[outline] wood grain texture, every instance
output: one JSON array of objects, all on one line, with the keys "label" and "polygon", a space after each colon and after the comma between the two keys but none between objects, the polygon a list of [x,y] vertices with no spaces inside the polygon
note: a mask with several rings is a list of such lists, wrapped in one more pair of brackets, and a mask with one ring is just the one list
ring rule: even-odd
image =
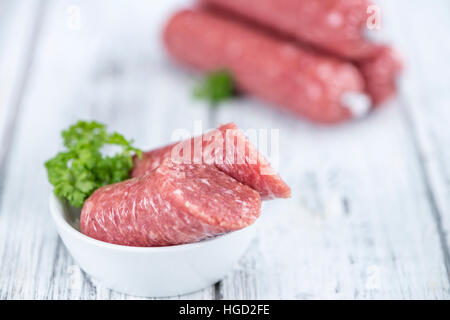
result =
[{"label": "wood grain texture", "polygon": [[[18,30],[17,42],[0,37],[0,48],[9,47],[8,51],[0,50],[0,66],[13,66],[7,74],[0,72],[0,80],[13,79],[0,93],[1,110],[0,139],[7,133],[9,148],[0,147],[3,154],[0,209],[0,299],[135,299],[95,284],[77,266],[58,237],[49,214],[47,201],[49,190],[43,163],[61,147],[59,131],[79,119],[95,119],[108,124],[110,128],[136,138],[136,145],[150,148],[167,143],[176,128],[192,130],[196,121],[202,121],[205,128],[232,120],[244,129],[279,129],[280,172],[294,190],[292,200],[266,202],[256,238],[239,264],[220,284],[190,295],[174,298],[207,299],[353,299],[421,299],[450,299],[449,249],[450,211],[450,153],[446,147],[450,141],[450,95],[448,91],[450,68],[446,60],[450,52],[450,44],[441,40],[450,33],[448,2],[437,0],[426,4],[422,1],[380,1],[384,21],[379,37],[391,39],[406,56],[408,67],[399,97],[368,118],[334,128],[318,127],[278,112],[263,102],[250,98],[243,98],[226,104],[213,114],[202,103],[192,100],[190,91],[196,77],[174,64],[165,56],[160,39],[161,26],[173,9],[190,1],[128,1],[126,8],[117,1],[37,1],[35,6],[24,5],[25,1],[9,2],[13,18],[0,20],[0,35],[6,34],[18,17],[29,18]],[[79,29],[71,23],[71,5],[81,10]],[[11,70],[21,71],[12,77]]]},{"label": "wood grain texture", "polygon": [[[436,203],[436,193],[448,194],[448,180],[442,179],[442,169],[435,168],[434,174],[439,182],[430,185],[429,161],[449,161],[424,150],[424,142],[416,140],[418,122],[424,121],[418,115],[412,124],[409,114],[414,105],[404,104],[405,95],[413,99],[412,91],[419,94],[426,89],[420,86],[421,76],[407,72],[405,79],[418,83],[407,92],[403,87],[398,99],[367,119],[335,129],[318,128],[297,122],[288,123],[284,116],[268,109],[261,112],[261,103],[248,99],[224,107],[218,118],[223,123],[235,118],[242,128],[281,128],[281,152],[284,156],[280,171],[295,191],[291,203],[274,204],[271,212],[268,206],[264,213],[267,223],[261,223],[260,235],[254,248],[239,269],[221,283],[222,298],[338,298],[399,298],[403,299],[434,298],[449,299],[448,244],[443,243],[447,230],[445,222],[450,211]],[[416,21],[423,21],[424,16],[414,16],[401,20],[411,13],[404,9],[413,5],[417,15],[423,3],[380,3],[385,20],[396,22],[396,26],[386,25],[377,37],[394,40],[391,29],[397,27],[405,34],[409,32],[409,25]],[[421,40],[426,38],[430,31],[426,25],[415,23],[422,32],[419,40],[403,39],[404,45],[400,50],[409,56],[412,48],[407,45],[413,41],[422,48],[421,60],[412,65],[427,66],[428,47]],[[447,123],[433,117],[434,123],[427,129],[439,130],[442,140],[434,146],[442,149],[448,135]],[[429,9],[425,21],[432,20],[431,13],[440,9],[444,3],[436,3],[435,7]],[[429,111],[416,101],[415,106],[430,117]],[[448,112],[444,105],[435,105],[435,112]],[[443,20],[431,30],[444,31]],[[442,68],[445,51],[436,66]],[[435,92],[436,88],[428,87],[427,93]],[[430,46],[435,54],[440,50]],[[279,209],[285,205],[285,212]],[[421,33],[413,32],[414,37]]]},{"label": "wood grain texture", "polygon": [[[78,119],[94,119],[108,124],[111,128],[136,139],[138,145],[152,147],[170,140],[172,130],[194,121],[208,118],[206,108],[191,108],[189,113],[184,112],[190,103],[189,78],[172,66],[164,57],[160,48],[149,44],[159,44],[159,32],[151,25],[163,17],[161,11],[140,1],[131,2],[126,6],[127,14],[106,2],[79,1],[78,5],[81,10],[81,26],[79,30],[68,29],[66,17],[68,5],[75,5],[72,1],[54,1],[47,8],[46,19],[35,55],[28,86],[24,94],[20,117],[17,122],[6,169],[5,183],[0,212],[0,299],[120,299],[131,298],[93,284],[78,268],[58,238],[49,214],[47,201],[50,190],[43,165],[61,146],[60,131]],[[194,299],[212,299],[215,287],[183,297]]]},{"label": "wood grain texture", "polygon": [[[450,11],[450,3],[444,0],[435,1],[434,6],[426,7],[419,1],[401,1],[394,4],[386,1],[388,18],[392,23],[392,34],[393,38],[403,52],[407,52],[406,61],[408,68],[402,83],[402,96],[400,102],[404,111],[404,115],[421,162],[421,168],[430,201],[433,207],[434,218],[444,254],[447,271],[450,276],[450,240],[449,236],[450,228],[450,152],[447,147],[450,142],[450,97],[448,86],[450,79],[450,67],[448,60],[450,53],[450,44],[449,40],[450,21],[448,15]],[[404,8],[408,8],[408,14],[396,19],[393,13]],[[426,28],[416,21],[427,21]]]},{"label": "wood grain texture", "polygon": [[23,93],[27,85],[28,76],[32,63],[38,36],[43,17],[41,15],[43,7],[39,0],[29,4],[25,1],[9,1],[3,1],[0,5],[0,47],[4,49],[0,51],[0,146],[0,190],[2,189],[3,175],[12,138],[14,131],[14,126],[17,120],[22,102]]}]

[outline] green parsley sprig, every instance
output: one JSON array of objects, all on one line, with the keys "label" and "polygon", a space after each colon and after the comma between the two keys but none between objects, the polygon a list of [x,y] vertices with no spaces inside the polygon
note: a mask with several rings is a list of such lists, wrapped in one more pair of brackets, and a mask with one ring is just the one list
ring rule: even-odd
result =
[{"label": "green parsley sprig", "polygon": [[[107,133],[105,125],[95,122],[80,121],[62,132],[63,141],[67,150],[59,153],[53,158],[45,162],[49,181],[54,187],[54,191],[55,195],[67,199],[72,206],[80,208],[83,206],[85,200],[97,189],[105,185],[111,184],[125,180],[129,178],[129,173],[133,166],[132,156],[136,154],[141,157],[142,151],[132,146],[132,140],[128,141],[120,133]],[[114,145],[120,147],[120,151],[111,156],[103,154],[101,149],[109,145]]]},{"label": "green parsley sprig", "polygon": [[231,73],[225,70],[219,70],[208,73],[198,86],[194,90],[194,96],[197,98],[208,101],[212,108],[217,108],[220,103],[233,97],[236,93],[234,81]]}]

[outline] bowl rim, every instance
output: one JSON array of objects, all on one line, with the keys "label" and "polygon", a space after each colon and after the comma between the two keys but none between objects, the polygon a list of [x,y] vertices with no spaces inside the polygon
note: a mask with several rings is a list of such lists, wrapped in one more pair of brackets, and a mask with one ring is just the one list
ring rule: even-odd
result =
[{"label": "bowl rim", "polygon": [[62,206],[62,199],[54,194],[53,191],[50,191],[49,200],[50,211],[59,233],[60,232],[68,233],[79,240],[97,246],[120,251],[156,253],[161,252],[170,252],[198,248],[213,243],[211,242],[219,241],[225,238],[253,230],[256,223],[256,221],[251,225],[239,230],[234,231],[208,239],[202,240],[198,242],[170,246],[150,247],[144,247],[128,246],[110,243],[95,239],[84,234],[72,227],[63,216],[63,209],[59,210],[58,206]]}]

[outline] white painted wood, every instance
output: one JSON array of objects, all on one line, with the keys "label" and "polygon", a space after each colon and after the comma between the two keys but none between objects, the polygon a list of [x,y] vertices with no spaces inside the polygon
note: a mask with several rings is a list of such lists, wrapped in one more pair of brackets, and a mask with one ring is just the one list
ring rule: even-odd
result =
[{"label": "white painted wood", "polygon": [[[5,178],[0,213],[0,299],[123,299],[128,297],[97,286],[81,273],[58,238],[49,214],[47,199],[50,190],[43,165],[61,146],[60,131],[78,119],[95,119],[108,124],[111,129],[122,132],[128,137],[135,137],[138,145],[156,146],[170,140],[173,128],[182,127],[196,120],[208,119],[206,109],[190,105],[189,79],[166,59],[159,47],[159,30],[153,27],[157,20],[165,19],[163,14],[166,8],[140,1],[128,2],[126,7],[111,4],[111,1],[55,1],[47,8],[45,24],[41,33],[28,86],[24,94],[21,115],[16,127]],[[66,17],[68,5],[78,5],[81,12],[81,25],[79,30],[68,28]],[[214,287],[183,297],[194,299],[213,299]]]},{"label": "white painted wood", "polygon": [[[437,227],[440,234],[441,244],[446,254],[446,266],[450,274],[450,237],[450,151],[447,147],[450,143],[450,94],[449,90],[450,76],[450,65],[448,61],[450,54],[450,21],[449,17],[450,3],[444,0],[433,1],[433,6],[425,6],[419,1],[408,1],[386,2],[389,7],[389,21],[392,21],[392,35],[398,45],[405,54],[408,69],[402,83],[402,96],[401,103],[418,149],[422,163],[422,169],[426,177],[430,195],[430,199],[434,205]],[[400,17],[394,18],[397,12],[405,12]],[[427,22],[425,26],[417,21]],[[407,11],[401,10],[408,7]]]},{"label": "white painted wood", "polygon": [[31,2],[22,0],[18,1],[5,0],[0,3],[0,92],[0,146],[0,166],[3,164],[5,155],[4,151],[9,143],[10,133],[12,126],[17,116],[20,102],[21,93],[26,82],[28,70],[32,61],[32,55],[29,54],[35,43],[33,40],[35,25],[39,19],[37,15],[39,11],[40,1]]},{"label": "white painted wood", "polygon": [[[280,128],[282,161],[281,173],[294,189],[293,199],[288,202],[269,203],[260,226],[260,235],[239,268],[220,284],[222,298],[268,298],[335,299],[369,298],[398,299],[449,299],[449,274],[446,265],[448,257],[442,247],[433,204],[430,198],[430,191],[424,181],[421,166],[431,166],[426,159],[435,164],[449,159],[426,150],[421,158],[414,142],[412,129],[405,119],[403,99],[416,100],[416,95],[438,93],[441,104],[434,104],[435,113],[449,113],[444,102],[450,98],[447,88],[449,72],[432,82],[437,88],[423,88],[417,84],[390,105],[360,122],[332,129],[315,127],[293,120],[272,110],[261,110],[261,103],[245,99],[224,107],[217,118],[222,122],[234,120],[243,128]],[[430,53],[427,38],[432,30],[440,30],[440,34],[434,34],[434,39],[448,38],[449,27],[444,28],[442,19],[448,18],[448,12],[441,10],[437,2],[434,7],[429,3],[427,21],[432,20],[432,12],[441,11],[440,28],[436,25],[431,29],[418,16],[411,16],[404,25],[401,19],[411,14],[406,3],[390,2],[390,7],[382,7],[383,12],[391,10],[389,17],[397,22],[402,34],[410,33],[410,38],[404,41],[403,52],[408,53],[412,50],[407,44],[413,42],[422,48],[420,60],[416,58],[415,65],[424,68],[428,67],[427,56],[439,55],[436,67],[448,71],[448,63],[444,64],[443,57],[448,57],[448,51],[434,47]],[[445,231],[449,230],[445,223],[450,213],[448,206],[449,181],[442,178],[442,169],[434,167],[435,180],[431,193],[439,192],[448,205],[439,207]],[[433,121],[426,129],[439,131],[440,141],[433,146],[440,151],[448,141],[448,121],[428,116]],[[421,77],[408,72],[404,77],[413,82],[421,81]],[[391,35],[387,18],[385,29],[379,37]],[[424,3],[418,1],[413,4],[418,14]],[[409,28],[413,21],[420,32],[410,32]],[[429,114],[429,109],[414,102],[423,112]],[[440,69],[435,69],[427,79],[432,78]],[[416,121],[424,121],[418,113]]]},{"label": "white painted wood", "polygon": [[[408,56],[408,69],[403,82],[401,96],[383,109],[366,119],[334,128],[318,127],[280,113],[261,102],[248,98],[227,103],[212,118],[205,106],[189,97],[194,78],[167,59],[160,41],[160,27],[171,11],[189,0],[128,1],[126,7],[119,1],[47,1],[45,16],[25,82],[8,83],[7,100],[19,89],[19,110],[16,124],[8,134],[12,139],[4,172],[3,190],[0,200],[0,299],[135,299],[94,284],[80,271],[57,236],[48,211],[47,196],[50,189],[42,163],[60,149],[59,131],[78,119],[95,119],[108,124],[110,128],[136,138],[136,145],[151,147],[166,144],[175,128],[192,129],[195,121],[202,120],[205,127],[213,124],[208,121],[225,122],[234,121],[244,129],[276,128],[280,130],[280,173],[293,188],[293,199],[265,203],[257,237],[243,259],[219,286],[177,298],[206,299],[222,298],[351,299],[391,298],[408,299],[450,299],[449,271],[446,267],[450,208],[449,193],[450,152],[445,148],[449,141],[449,68],[445,59],[450,51],[449,43],[441,41],[450,31],[446,1],[385,1],[381,2],[384,24],[380,36],[392,38]],[[22,68],[21,58],[0,50],[0,65],[10,62]],[[6,43],[19,53],[29,46],[29,42],[9,42],[0,37],[0,49]],[[16,14],[33,16],[38,9],[14,4]],[[80,25],[73,20],[73,9],[80,11]],[[0,35],[5,34],[6,21],[0,22]],[[25,38],[32,22],[20,32]],[[20,91],[17,83],[25,83]],[[7,101],[2,94],[0,102]]]}]

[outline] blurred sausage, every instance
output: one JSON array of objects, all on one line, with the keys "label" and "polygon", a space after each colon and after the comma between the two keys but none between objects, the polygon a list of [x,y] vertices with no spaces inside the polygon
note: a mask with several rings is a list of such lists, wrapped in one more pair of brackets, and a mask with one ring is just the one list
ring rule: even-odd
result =
[{"label": "blurred sausage", "polygon": [[366,23],[368,18],[367,10],[372,3],[368,0],[323,0],[317,1],[305,0],[199,0],[204,6],[215,10],[220,9],[230,12],[293,37],[303,43],[309,44],[345,59],[355,62],[363,75],[366,83],[366,91],[370,96],[374,106],[380,105],[397,92],[396,80],[402,69],[403,62],[398,53],[391,47],[370,42],[365,36]]},{"label": "blurred sausage", "polygon": [[358,60],[372,55],[375,46],[365,39],[364,34],[367,17],[367,9],[370,4],[368,0],[250,0],[199,0],[203,4],[228,10],[249,19],[295,37],[300,41],[309,43],[343,57]]},{"label": "blurred sausage", "polygon": [[318,54],[290,42],[273,37],[246,24],[208,12],[184,10],[172,17],[165,28],[164,36],[167,49],[175,59],[187,65],[206,71],[224,68],[230,70],[239,88],[244,91],[274,103],[284,109],[319,123],[336,123],[351,119],[357,113],[369,109],[370,101],[364,93],[364,78],[353,64],[344,62],[338,59]]}]

